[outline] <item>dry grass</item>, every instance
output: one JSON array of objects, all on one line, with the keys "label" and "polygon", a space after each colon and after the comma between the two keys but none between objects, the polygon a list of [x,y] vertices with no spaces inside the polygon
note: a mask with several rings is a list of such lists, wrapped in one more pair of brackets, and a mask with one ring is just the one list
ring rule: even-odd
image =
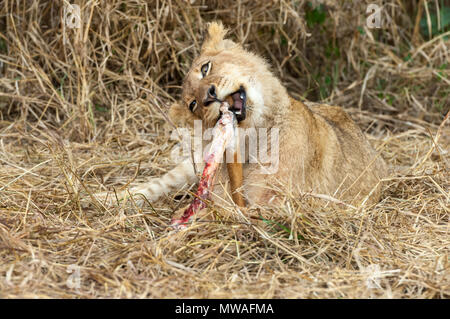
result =
[{"label": "dry grass", "polygon": [[[347,6],[340,1],[312,1],[326,3],[326,20],[314,24],[314,13],[305,1],[190,1],[173,0],[159,1],[73,1],[81,5],[84,20],[81,29],[68,29],[62,23],[63,1],[2,0],[0,9],[0,298],[32,297],[85,298],[125,297],[272,298],[354,298],[383,297],[406,298],[450,298],[449,170],[450,120],[444,121],[450,105],[449,32],[430,38],[421,34],[417,21],[434,12],[433,3],[420,1],[421,11],[415,1],[391,1],[384,4],[384,28],[379,30],[365,28],[365,4]],[[200,45],[205,22],[218,18],[231,28],[231,37],[267,57],[294,97],[343,105],[361,126],[389,164],[392,172],[385,182],[383,200],[375,206],[351,208],[325,201],[318,209],[310,196],[293,196],[287,188],[279,191],[287,198],[283,207],[261,207],[253,213],[265,219],[259,223],[235,210],[226,212],[220,207],[211,205],[209,221],[197,222],[186,231],[172,233],[168,227],[172,213],[180,204],[172,195],[154,204],[138,208],[132,202],[105,207],[88,197],[90,193],[110,187],[145,181],[171,169],[169,129],[161,113],[179,94],[180,83]],[[72,266],[80,266],[80,288],[69,288]],[[91,202],[82,206],[80,199]]]}]

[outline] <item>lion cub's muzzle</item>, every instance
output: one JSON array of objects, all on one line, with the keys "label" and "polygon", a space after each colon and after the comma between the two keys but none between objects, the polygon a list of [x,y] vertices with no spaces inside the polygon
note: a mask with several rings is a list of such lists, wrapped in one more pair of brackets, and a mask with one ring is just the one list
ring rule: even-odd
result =
[{"label": "lion cub's muzzle", "polygon": [[239,90],[231,94],[225,99],[230,105],[230,106],[229,110],[233,112],[235,115],[238,122],[243,121],[246,117],[246,92],[242,85]]}]

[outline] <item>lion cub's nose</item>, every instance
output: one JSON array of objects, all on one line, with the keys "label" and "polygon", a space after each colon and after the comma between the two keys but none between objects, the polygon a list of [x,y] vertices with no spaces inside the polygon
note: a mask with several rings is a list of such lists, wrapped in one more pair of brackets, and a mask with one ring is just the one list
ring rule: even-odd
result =
[{"label": "lion cub's nose", "polygon": [[208,90],[208,98],[216,99],[217,97],[216,93],[216,89],[214,85],[212,85]]}]

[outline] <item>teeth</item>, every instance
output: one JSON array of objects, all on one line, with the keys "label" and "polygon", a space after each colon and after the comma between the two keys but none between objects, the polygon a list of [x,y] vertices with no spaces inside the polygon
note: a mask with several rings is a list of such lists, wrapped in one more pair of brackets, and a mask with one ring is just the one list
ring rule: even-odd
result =
[{"label": "teeth", "polygon": [[237,111],[234,113],[237,115],[241,115],[241,110]]},{"label": "teeth", "polygon": [[242,91],[240,94],[240,97],[243,101],[244,97],[244,93]]}]

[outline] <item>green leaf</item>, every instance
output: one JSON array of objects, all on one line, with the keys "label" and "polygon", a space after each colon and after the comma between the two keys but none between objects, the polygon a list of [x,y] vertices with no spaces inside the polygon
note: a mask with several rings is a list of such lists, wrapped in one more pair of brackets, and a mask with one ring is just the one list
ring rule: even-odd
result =
[{"label": "green leaf", "polygon": [[[305,15],[305,19],[307,22],[308,27],[312,27],[316,24],[320,24],[319,25],[323,24],[326,18],[326,13],[322,4],[319,5],[312,10],[306,10]],[[308,2],[309,7],[313,7],[312,6],[311,2]]]},{"label": "green leaf", "polygon": [[[440,25],[441,27],[439,31],[438,26],[437,15],[435,9],[431,10],[430,11],[431,35],[433,37],[443,33],[450,29],[450,6],[443,6],[439,9],[440,21]],[[424,14],[420,22],[420,26],[421,32],[425,37],[429,38],[428,21],[427,15]]]},{"label": "green leaf", "polygon": [[98,105],[99,104],[95,104],[95,107],[96,111],[103,112],[103,113],[108,112],[108,109],[106,107]]},{"label": "green leaf", "polygon": [[[268,220],[262,217],[260,217],[262,221],[266,223],[268,225],[273,227],[274,225],[279,227],[279,228],[285,232],[290,236],[292,232],[290,228],[287,227],[282,224],[275,221]],[[300,240],[304,240],[304,237],[298,234],[297,238]]]},{"label": "green leaf", "polygon": [[1,37],[0,40],[0,53],[5,53],[7,52],[7,48],[6,43]]}]

